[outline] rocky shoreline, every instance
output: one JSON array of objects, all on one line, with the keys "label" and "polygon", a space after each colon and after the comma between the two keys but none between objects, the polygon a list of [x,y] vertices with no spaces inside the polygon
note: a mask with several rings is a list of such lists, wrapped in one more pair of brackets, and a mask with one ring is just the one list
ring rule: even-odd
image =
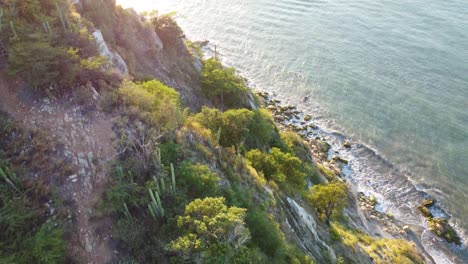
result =
[{"label": "rocky shoreline", "polygon": [[[346,181],[346,177],[343,172],[343,165],[348,165],[348,160],[341,157],[331,149],[331,144],[325,139],[317,136],[317,130],[320,128],[312,122],[312,116],[301,111],[295,105],[285,104],[268,92],[262,91],[255,91],[261,106],[269,110],[280,129],[285,130],[293,131],[300,135],[310,150],[318,169],[326,180],[336,177]],[[379,203],[373,195],[366,196],[363,192],[355,192],[355,197],[357,200],[357,208],[364,217],[363,221],[366,221],[367,232],[374,236],[380,236],[390,238],[398,238],[413,241],[416,245],[426,256],[430,260],[435,263],[434,259],[431,256],[425,249],[420,240],[425,229],[418,226],[411,226],[404,223],[395,218],[391,213],[381,211],[377,209]],[[461,239],[445,218],[437,218],[433,216],[429,209],[435,204],[435,200],[428,199],[423,201],[417,210],[422,216],[426,218],[429,228],[434,234],[450,243],[461,246]],[[342,141],[342,146],[347,149],[356,144],[346,139]],[[310,100],[307,96],[304,101]]]}]

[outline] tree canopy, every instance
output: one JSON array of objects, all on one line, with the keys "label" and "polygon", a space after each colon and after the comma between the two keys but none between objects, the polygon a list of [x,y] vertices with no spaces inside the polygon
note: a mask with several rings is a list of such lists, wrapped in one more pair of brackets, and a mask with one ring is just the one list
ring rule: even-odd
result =
[{"label": "tree canopy", "polygon": [[348,204],[347,185],[341,182],[336,181],[330,183],[326,185],[316,185],[311,188],[308,197],[310,203],[325,219],[328,224],[330,219],[333,213],[338,213]]},{"label": "tree canopy", "polygon": [[206,60],[202,71],[201,78],[202,89],[206,96],[222,107],[226,107],[230,108],[243,106],[245,101],[247,90],[243,78],[237,75],[234,68],[225,68],[219,60],[215,58],[211,58]]},{"label": "tree canopy", "polygon": [[[184,215],[178,217],[177,224],[183,235],[170,243],[170,248],[181,252],[188,257],[200,257],[205,258],[213,255],[219,258],[219,251],[227,249],[234,253],[240,249],[250,238],[250,233],[244,222],[246,209],[235,207],[226,207],[224,197],[218,197],[214,198],[210,197],[202,200],[197,198],[186,206]],[[204,255],[201,256],[202,251]]]}]

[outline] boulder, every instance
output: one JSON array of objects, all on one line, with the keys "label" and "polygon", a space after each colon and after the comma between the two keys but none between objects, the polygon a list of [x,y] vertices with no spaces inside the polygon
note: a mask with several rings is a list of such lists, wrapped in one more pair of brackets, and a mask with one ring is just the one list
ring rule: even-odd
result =
[{"label": "boulder", "polygon": [[306,115],[304,118],[305,121],[310,121],[312,118],[312,116],[310,115]]}]

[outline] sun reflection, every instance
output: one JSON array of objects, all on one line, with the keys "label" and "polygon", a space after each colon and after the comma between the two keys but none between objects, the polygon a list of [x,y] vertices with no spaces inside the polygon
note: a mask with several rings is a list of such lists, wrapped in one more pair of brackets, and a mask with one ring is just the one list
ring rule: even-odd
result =
[{"label": "sun reflection", "polygon": [[170,7],[172,6],[174,1],[168,0],[118,0],[115,2],[125,8],[133,8],[137,11],[140,12],[144,11],[157,10],[161,12],[166,12],[170,11]]}]

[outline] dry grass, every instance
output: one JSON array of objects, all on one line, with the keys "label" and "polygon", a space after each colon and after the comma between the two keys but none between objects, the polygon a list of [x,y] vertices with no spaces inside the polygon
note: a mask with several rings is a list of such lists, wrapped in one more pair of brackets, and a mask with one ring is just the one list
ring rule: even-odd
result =
[{"label": "dry grass", "polygon": [[424,263],[424,262],[421,256],[417,251],[413,243],[400,239],[376,239],[366,234],[359,230],[349,230],[337,223],[333,223],[332,227],[340,236],[343,242],[346,246],[351,247],[354,251],[359,248],[373,259],[374,263],[380,264],[387,263],[405,264],[420,263]]}]

